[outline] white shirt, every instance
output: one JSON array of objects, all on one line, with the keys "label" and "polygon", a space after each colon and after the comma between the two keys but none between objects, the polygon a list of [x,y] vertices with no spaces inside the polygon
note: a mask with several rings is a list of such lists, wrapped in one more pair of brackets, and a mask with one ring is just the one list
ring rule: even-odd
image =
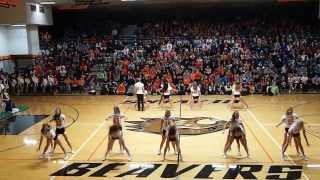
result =
[{"label": "white shirt", "polygon": [[134,87],[135,89],[136,94],[144,94],[144,84],[142,82],[139,82],[135,83]]},{"label": "white shirt", "polygon": [[296,134],[300,132],[298,131],[300,131],[302,127],[300,126],[302,125],[301,120],[296,120],[298,121],[294,121],[294,122],[290,127],[288,131],[289,133]]},{"label": "white shirt", "polygon": [[39,80],[36,76],[32,76],[32,79],[33,83],[38,84]]},{"label": "white shirt", "polygon": [[[171,94],[172,87],[171,87],[169,83],[168,82],[168,86],[167,90],[162,94],[167,96]],[[161,88],[163,88],[163,86],[165,85],[161,84]]]},{"label": "white shirt", "polygon": [[[288,119],[286,114],[284,114],[281,118],[281,119],[285,125],[285,128],[289,128],[291,125],[290,123],[289,125]],[[297,113],[292,113],[293,118],[293,122],[295,122],[298,118],[298,117]]]},{"label": "white shirt", "polygon": [[164,121],[162,126],[162,130],[164,130],[168,131],[169,127],[170,126],[169,121],[173,121],[176,119],[172,116],[168,116],[170,117],[163,116],[162,119]]},{"label": "white shirt", "polygon": [[201,94],[200,88],[198,85],[196,91],[192,86],[191,89],[190,88],[192,96],[196,97],[194,96],[200,96]]},{"label": "white shirt", "polygon": [[307,76],[303,76],[302,78],[301,76],[301,80],[303,84],[306,84],[308,80],[308,77]]},{"label": "white shirt", "polygon": [[43,134],[44,136],[51,139],[55,137],[56,135],[54,129],[50,129],[46,134]]},{"label": "white shirt", "polygon": [[241,95],[241,92],[239,90],[233,89],[232,92],[233,90],[233,95]]},{"label": "white shirt", "polygon": [[230,124],[229,131],[233,131],[233,129],[239,127],[244,134],[245,134],[245,129],[244,131],[242,124],[241,126],[242,122],[240,118],[239,118],[237,119],[235,120],[237,121],[230,121]]},{"label": "white shirt", "polygon": [[60,115],[59,119],[61,123],[59,126],[58,124],[56,128],[59,129],[61,129],[65,127],[65,115],[64,114],[60,114]]}]

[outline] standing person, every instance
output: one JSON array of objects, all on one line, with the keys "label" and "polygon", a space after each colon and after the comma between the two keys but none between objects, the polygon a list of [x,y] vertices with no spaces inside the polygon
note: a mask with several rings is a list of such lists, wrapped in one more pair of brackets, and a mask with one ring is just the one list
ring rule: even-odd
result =
[{"label": "standing person", "polygon": [[240,142],[244,148],[247,154],[247,158],[249,158],[249,153],[247,143],[244,126],[237,120],[239,115],[239,111],[235,111],[232,116],[231,120],[227,122],[227,125],[225,126],[229,126],[229,132],[228,136],[227,141],[224,148],[224,155],[225,159],[227,156],[226,154],[227,152],[230,148],[234,140],[238,140],[238,138]]},{"label": "standing person", "polygon": [[[56,124],[56,128],[55,133],[56,135],[54,139],[55,140],[57,140],[59,135],[61,134],[64,138],[70,149],[70,150],[72,154],[72,146],[65,131],[65,115],[61,113],[61,109],[60,108],[56,108],[55,113],[52,120],[50,121],[54,121]],[[56,147],[56,141],[55,141],[54,145],[53,150],[54,151]]]},{"label": "standing person", "polygon": [[169,149],[170,141],[175,150],[176,148],[179,154],[180,160],[183,161],[182,155],[181,153],[180,142],[179,133],[175,123],[172,121],[170,121],[170,124],[168,129],[166,141],[166,145],[164,150],[163,161],[165,160],[167,150]]},{"label": "standing person", "polygon": [[126,152],[127,152],[128,156],[128,160],[131,161],[131,155],[128,149],[125,144],[124,137],[123,139],[123,134],[121,129],[120,126],[116,125],[112,125],[111,127],[110,125],[108,136],[108,141],[107,150],[105,154],[105,156],[103,160],[104,162],[107,159],[108,155],[112,149],[114,144],[115,140],[119,140],[119,142],[123,147]]},{"label": "standing person", "polygon": [[[294,121],[298,119],[298,114],[293,112],[293,107],[289,107],[286,112],[281,118],[281,121],[275,126],[278,127],[282,124],[286,125],[285,126],[284,133],[284,139],[282,145],[282,150],[283,150],[285,145],[288,140],[288,131],[290,127],[293,123]],[[296,150],[299,155],[299,149],[297,144],[295,143]],[[291,144],[291,141],[288,143]],[[284,157],[283,158],[284,160]]]},{"label": "standing person", "polygon": [[[240,118],[239,113],[240,112],[236,111],[232,114],[232,119],[235,119],[239,124],[242,128],[244,130],[243,124],[241,119]],[[225,124],[223,130],[222,134],[223,133],[224,134],[225,129],[229,128],[227,139],[225,144],[225,148],[226,147],[228,143],[229,143],[231,138],[230,139],[231,135],[230,137],[231,132],[230,129],[230,124],[229,122]],[[238,151],[238,156],[241,156],[240,147],[240,139],[238,138],[236,138],[236,140]],[[228,150],[231,150],[231,144],[229,148]]]},{"label": "standing person", "polygon": [[37,151],[40,151],[43,140],[43,138],[46,138],[46,144],[44,149],[41,155],[40,154],[40,158],[43,158],[47,156],[47,152],[51,150],[49,150],[50,146],[52,149],[53,145],[53,142],[54,144],[53,140],[55,136],[55,132],[54,131],[49,124],[45,123],[42,126],[41,130],[41,134],[39,144]]},{"label": "standing person", "polygon": [[195,104],[199,102],[200,100],[201,90],[199,86],[198,86],[196,81],[194,81],[191,86],[190,89],[190,99],[189,103],[191,108],[193,103],[194,104]]},{"label": "standing person", "polygon": [[[282,150],[282,156],[285,161],[286,159],[286,158],[284,154],[292,138],[294,139],[294,141],[297,145],[302,154],[301,153],[301,158],[304,160],[308,160],[307,156],[305,154],[304,149],[301,143],[301,139],[300,132],[301,130],[303,133],[303,135],[305,139],[307,146],[311,146],[310,145],[305,132],[304,122],[302,120],[298,119],[297,120],[293,122],[293,123],[290,127],[288,131],[288,137],[283,149]],[[293,118],[292,116],[289,118]]]},{"label": "standing person", "polygon": [[25,83],[24,78],[20,73],[18,76],[18,92],[19,94],[24,93],[24,85]]},{"label": "standing person", "polygon": [[[162,138],[159,149],[158,154],[159,155],[161,155],[161,151],[164,143],[165,143],[167,136],[168,129],[170,125],[170,123],[173,123],[175,119],[171,114],[171,111],[170,110],[166,110],[164,115],[161,120],[160,131],[160,135],[161,133]],[[175,147],[174,145],[173,147],[175,152],[176,152]]]},{"label": "standing person", "polygon": [[29,75],[26,75],[24,79],[25,83],[25,93],[29,93],[29,92],[31,85],[31,81]]},{"label": "standing person", "polygon": [[248,107],[247,103],[243,100],[242,100],[241,96],[242,86],[240,82],[236,82],[233,87],[232,95],[232,99],[230,103],[231,108],[233,104],[240,103],[240,102],[244,104],[246,107],[247,109]]},{"label": "standing person", "polygon": [[38,91],[39,81],[38,77],[35,75],[35,72],[32,76],[32,81],[33,89],[33,93],[36,93]]},{"label": "standing person", "polygon": [[3,99],[2,99],[4,103],[4,106],[5,112],[12,112],[14,107],[14,105],[8,93],[6,92],[4,92],[3,95]]},{"label": "standing person", "polygon": [[50,152],[49,148],[51,147],[52,149],[53,145],[54,144],[58,144],[64,153],[65,154],[64,159],[66,160],[68,157],[67,151],[66,153],[64,146],[61,143],[59,139],[56,139],[56,135],[53,129],[49,124],[45,123],[42,126],[41,131],[41,135],[38,148],[37,150],[40,151],[41,146],[43,141],[43,138],[46,138],[46,145],[44,149],[42,155],[41,153],[40,158],[45,158],[47,155],[48,150]]},{"label": "standing person", "polygon": [[[112,118],[113,122],[113,125],[116,125],[120,127],[120,129],[122,132],[123,134],[123,123],[125,119],[128,119],[122,114],[121,113],[120,108],[118,106],[114,106],[114,110],[112,115],[108,117],[111,118]],[[123,147],[121,143],[120,142],[119,140],[120,151],[123,152]]]},{"label": "standing person", "polygon": [[138,79],[134,86],[135,92],[136,96],[137,94],[138,111],[144,111],[144,92],[145,92],[144,88],[144,84],[142,83],[140,78],[138,78]]},{"label": "standing person", "polygon": [[172,89],[171,85],[170,84],[167,80],[166,81],[165,79],[163,84],[161,84],[161,98],[159,102],[159,105],[162,101],[163,99],[164,103],[168,103],[170,101],[170,97]]}]

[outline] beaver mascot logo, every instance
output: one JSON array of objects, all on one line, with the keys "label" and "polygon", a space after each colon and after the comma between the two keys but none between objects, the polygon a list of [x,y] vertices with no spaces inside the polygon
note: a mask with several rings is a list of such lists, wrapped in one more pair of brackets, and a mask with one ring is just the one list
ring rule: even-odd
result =
[{"label": "beaver mascot logo", "polygon": [[[223,130],[223,128],[226,122],[225,120],[220,120],[216,118],[208,117],[197,117],[187,118],[184,117],[180,118],[176,118],[175,121],[178,127],[179,127],[179,131],[181,135],[198,135],[212,133]],[[126,125],[127,129],[131,131],[142,132],[160,134],[161,118],[142,118],[141,117],[142,121],[128,121],[126,122],[130,125]]]}]

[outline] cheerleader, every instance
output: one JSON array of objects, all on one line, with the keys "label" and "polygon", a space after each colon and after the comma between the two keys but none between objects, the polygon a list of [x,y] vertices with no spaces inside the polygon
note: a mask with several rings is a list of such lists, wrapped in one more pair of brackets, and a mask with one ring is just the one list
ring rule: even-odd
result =
[{"label": "cheerleader", "polygon": [[194,81],[191,86],[190,89],[190,100],[189,102],[191,108],[192,106],[192,104],[198,103],[200,100],[201,91],[200,88],[195,81]]},{"label": "cheerleader", "polygon": [[184,161],[183,160],[181,152],[180,144],[179,133],[177,128],[174,122],[172,121],[170,121],[170,124],[167,132],[166,139],[166,145],[164,151],[163,158],[163,162],[166,158],[166,153],[169,148],[170,142],[171,142],[175,150],[176,148],[179,154],[180,160],[180,161]]},{"label": "cheerleader", "polygon": [[[286,112],[281,118],[281,121],[275,126],[278,127],[282,124],[286,125],[285,126],[284,133],[284,139],[282,145],[282,151],[288,139],[288,131],[290,127],[293,123],[294,121],[298,119],[298,115],[297,114],[293,112],[293,107],[289,107]],[[295,144],[296,150],[298,154],[300,154],[299,149],[296,143]],[[291,144],[291,141],[288,143]]]},{"label": "cheerleader", "polygon": [[[65,131],[66,128],[65,123],[65,115],[61,113],[61,109],[60,108],[56,108],[55,113],[52,120],[50,121],[54,121],[56,125],[55,135],[56,134],[54,141],[55,140],[57,140],[59,135],[62,135],[64,139],[68,145],[72,154],[73,150],[72,152],[72,146],[67,135]],[[53,149],[53,153],[56,147],[56,143],[55,142]]]},{"label": "cheerleader", "polygon": [[[162,138],[161,140],[160,147],[158,153],[158,155],[161,155],[161,151],[164,143],[165,143],[167,136],[168,129],[171,123],[173,123],[175,119],[171,114],[170,110],[166,110],[164,115],[161,120],[160,133]],[[176,151],[175,146],[173,146],[174,150],[175,153]]]},{"label": "cheerleader", "polygon": [[[296,119],[290,126],[288,132],[288,137],[283,149],[282,150],[282,157],[285,161],[286,159],[286,158],[284,154],[288,146],[291,139],[293,138],[295,143],[296,143],[298,147],[300,152],[301,152],[301,158],[304,160],[308,160],[307,156],[305,154],[304,149],[302,145],[301,140],[300,131],[302,131],[304,137],[306,142],[307,146],[310,146],[309,142],[307,138],[305,130],[304,123],[301,119]],[[292,118],[293,119],[292,115],[288,118]]]},{"label": "cheerleader", "polygon": [[[111,117],[113,120],[113,125],[119,126],[119,127],[122,132],[123,127],[123,123],[127,118],[122,114],[121,113],[120,108],[118,106],[114,106],[114,111],[112,115],[108,117]],[[123,152],[123,147],[121,143],[120,142],[119,140],[120,152]]]},{"label": "cheerleader", "polygon": [[242,87],[240,82],[236,82],[234,85],[232,92],[232,99],[230,103],[231,108],[233,104],[240,103],[240,102],[244,104],[246,107],[247,109],[248,107],[247,103],[243,100],[242,101],[241,95]]},{"label": "cheerleader", "polygon": [[[239,113],[240,112],[236,111],[232,114],[232,118],[233,118],[241,125],[243,130],[244,130],[244,128],[242,122],[240,118]],[[240,147],[240,141],[241,140],[237,139],[236,140],[238,151],[238,156],[241,156]],[[225,129],[229,128],[230,124],[231,123],[226,123],[224,126],[222,134],[223,133],[224,135]],[[227,139],[225,145],[226,148],[227,144],[230,140],[230,131],[229,129]],[[231,145],[228,150],[230,151],[231,149]]]},{"label": "cheerleader", "polygon": [[113,113],[107,118],[113,118],[113,123],[114,125],[118,125],[122,128],[123,121],[127,119],[128,118],[124,116],[121,112],[119,106],[114,106],[113,111]]},{"label": "cheerleader", "polygon": [[231,120],[227,122],[225,126],[229,127],[229,131],[226,143],[224,149],[224,158],[227,158],[227,152],[230,148],[234,140],[240,141],[240,142],[244,148],[247,154],[247,158],[249,158],[249,154],[246,137],[245,130],[243,125],[239,119],[239,112],[237,111],[235,111],[232,116]]},{"label": "cheerleader", "polygon": [[41,130],[41,134],[38,149],[36,150],[40,151],[42,143],[44,138],[46,138],[46,144],[42,154],[40,156],[41,159],[46,157],[48,151],[50,152],[49,148],[54,146],[54,144],[58,144],[64,153],[65,154],[64,159],[67,159],[68,157],[68,155],[64,147],[59,140],[60,139],[56,139],[56,135],[53,129],[49,124],[45,123],[42,126]]},{"label": "cheerleader", "polygon": [[171,85],[165,80],[163,84],[161,84],[161,98],[159,102],[159,105],[162,101],[163,99],[164,103],[168,103],[170,101],[170,97],[172,89]]},{"label": "cheerleader", "polygon": [[121,129],[120,126],[116,125],[112,125],[111,127],[110,125],[108,136],[108,141],[107,150],[105,154],[105,158],[102,160],[105,161],[107,159],[108,155],[112,149],[115,141],[118,140],[121,145],[127,153],[128,157],[128,160],[131,161],[131,155],[128,149],[125,144],[124,137],[123,139],[123,134]]}]

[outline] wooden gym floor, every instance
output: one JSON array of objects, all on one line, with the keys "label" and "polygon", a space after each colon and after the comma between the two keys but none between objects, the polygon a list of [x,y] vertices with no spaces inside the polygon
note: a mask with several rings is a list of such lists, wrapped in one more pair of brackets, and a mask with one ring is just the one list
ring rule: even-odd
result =
[{"label": "wooden gym floor", "polygon": [[[118,153],[119,149],[117,141],[109,160],[102,162],[107,142],[106,136],[107,132],[107,127],[111,124],[111,120],[105,120],[107,116],[111,114],[114,105],[117,105],[125,100],[124,96],[40,96],[36,97],[13,97],[16,104],[28,104],[30,108],[27,113],[35,115],[50,114],[58,106],[62,108],[63,113],[67,115],[68,123],[75,122],[66,130],[75,151],[67,161],[63,161],[63,155],[59,148],[50,160],[39,160],[40,153],[36,151],[38,144],[27,145],[26,142],[32,140],[39,140],[41,121],[17,135],[0,135],[0,179],[26,179],[30,180],[49,179],[101,179],[106,177],[88,177],[110,163],[127,163],[105,174],[109,178],[122,179],[116,176],[128,171],[133,168],[154,163],[162,165],[145,179],[159,179],[164,176],[164,170],[168,164],[176,164],[176,159],[171,150],[167,157],[167,161],[162,162],[162,156],[157,155],[161,136],[152,133],[129,131],[128,126],[124,133],[125,141],[132,155],[132,161],[128,163],[126,155]],[[192,179],[207,165],[219,166],[220,170],[211,173],[210,177],[216,179],[222,179],[230,168],[240,164],[245,165],[262,165],[261,171],[254,172],[255,178],[265,179],[272,165],[298,165],[303,167],[300,179],[320,179],[320,103],[320,95],[283,95],[276,97],[256,95],[243,97],[250,109],[240,111],[241,118],[244,122],[247,134],[249,150],[251,155],[250,159],[237,157],[236,146],[233,144],[229,159],[224,159],[222,154],[226,136],[221,131],[199,135],[181,135],[181,144],[184,161],[179,164],[178,171],[195,164],[199,165],[177,176],[183,179]],[[309,158],[308,162],[300,160],[296,155],[293,144],[286,153],[291,157],[288,161],[283,161],[280,156],[280,151],[283,138],[283,127],[276,128],[275,125],[288,107],[296,105],[295,111],[302,116],[307,124],[308,136],[311,146],[307,147],[304,140],[302,139],[306,154]],[[183,117],[213,117],[224,120],[230,120],[232,111],[227,109],[227,103],[208,103],[217,100],[226,100],[230,96],[206,96],[201,99],[210,101],[203,102],[202,107],[194,106],[191,110],[188,104],[182,104],[181,112]],[[136,112],[134,104],[120,104],[121,111],[128,117],[128,121],[141,121],[140,117],[147,118],[154,118],[163,116],[165,110],[170,108],[175,116],[179,116],[179,103],[175,103],[171,106],[166,104],[159,105],[155,104],[147,104],[144,112]],[[80,176],[50,176],[54,173],[73,163],[104,163],[97,164],[86,173]],[[137,175],[128,175],[121,178],[128,179],[135,179]],[[175,101],[180,99],[176,96],[171,100]],[[239,174],[236,179],[244,179]],[[242,156],[246,153],[241,148]],[[42,122],[49,121],[47,117]],[[287,177],[285,173],[280,176]],[[206,124],[206,120],[200,123]],[[149,97],[155,99],[160,97]],[[134,96],[129,98],[134,100]]]}]

